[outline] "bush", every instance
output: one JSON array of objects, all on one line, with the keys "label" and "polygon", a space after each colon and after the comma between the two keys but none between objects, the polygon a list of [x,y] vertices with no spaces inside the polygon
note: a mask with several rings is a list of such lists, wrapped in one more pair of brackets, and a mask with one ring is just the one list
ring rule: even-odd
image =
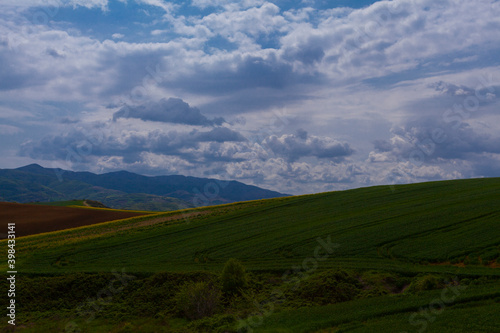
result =
[{"label": "bush", "polygon": [[194,283],[188,283],[181,286],[176,296],[176,300],[177,308],[181,315],[191,320],[197,320],[215,314],[220,304],[221,293],[216,287],[204,281],[200,282]]},{"label": "bush", "polygon": [[313,275],[299,282],[295,285],[289,286],[293,289],[289,291],[289,299],[294,303],[306,305],[323,305],[337,303],[352,300],[358,296],[362,287],[357,279],[351,273],[341,270],[330,270]]},{"label": "bush", "polygon": [[443,279],[437,276],[428,274],[429,275],[420,276],[415,278],[411,283],[408,289],[407,288],[407,292],[411,293],[423,291],[437,289],[442,288],[446,285],[442,282]]},{"label": "bush", "polygon": [[227,294],[241,294],[241,291],[246,288],[248,284],[247,275],[244,267],[238,260],[234,259],[229,259],[226,263],[223,269],[221,277],[222,287],[223,292]]}]

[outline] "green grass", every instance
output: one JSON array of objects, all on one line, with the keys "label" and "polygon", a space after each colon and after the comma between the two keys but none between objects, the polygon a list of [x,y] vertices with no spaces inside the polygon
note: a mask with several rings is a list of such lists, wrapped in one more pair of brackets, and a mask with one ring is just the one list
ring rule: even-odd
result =
[{"label": "green grass", "polygon": [[[498,310],[500,269],[496,268],[500,260],[500,178],[434,182],[408,185],[370,187],[345,191],[246,202],[155,214],[51,233],[18,238],[16,244],[18,273],[35,276],[72,274],[80,272],[103,273],[124,269],[133,274],[149,276],[156,272],[179,272],[209,271],[219,274],[228,258],[237,258],[254,275],[274,274],[280,279],[283,274],[293,275],[313,266],[319,272],[339,268],[352,270],[380,289],[384,287],[385,278],[395,276],[416,280],[420,275],[456,276],[462,279],[486,279],[484,285],[472,286],[430,324],[427,332],[490,332],[494,325],[500,325],[492,310]],[[278,306],[275,312],[264,318],[263,324],[255,326],[255,332],[312,332],[324,329],[337,332],[381,332],[383,328],[392,327],[391,331],[418,332],[418,326],[409,324],[409,316],[430,303],[442,290],[436,290],[414,295],[383,295],[323,306],[309,306],[296,309]],[[128,317],[110,324],[103,317],[92,323],[109,331],[120,331],[120,325],[152,332],[162,323],[156,315],[136,318]],[[329,254],[319,245],[329,239],[336,244]],[[0,270],[6,271],[6,260],[0,257]],[[248,307],[234,311],[242,315],[249,315]],[[327,256],[321,262],[313,259],[315,255]],[[174,328],[179,319],[169,318]],[[47,325],[57,325],[47,320]]]},{"label": "green grass", "polygon": [[[478,258],[487,253],[492,261],[498,259],[500,236],[500,206],[500,179],[473,179],[397,186],[394,192],[385,186],[330,193],[256,201],[197,209],[209,213],[187,220],[181,218],[173,222],[159,223],[147,226],[140,223],[118,232],[120,225],[133,225],[133,221],[145,221],[170,216],[177,213],[156,214],[149,217],[135,218],[113,224],[96,225],[63,232],[18,239],[17,248],[24,253],[18,260],[18,267],[27,272],[92,272],[109,271],[111,267],[121,266],[132,272],[178,271],[221,269],[222,264],[232,257],[239,258],[250,270],[283,270],[302,263],[304,259],[313,256],[319,238],[326,240],[329,236],[332,242],[340,245],[326,261],[321,263],[321,268],[341,267],[406,271],[430,271],[498,275],[498,271],[478,264],[465,267],[428,265],[433,262],[461,261],[467,257]],[[53,266],[62,257],[68,264],[63,267]]]},{"label": "green grass", "polygon": [[[476,315],[485,316],[491,322],[481,326],[481,330],[471,330],[463,332],[494,332],[493,325],[498,325],[498,319],[496,315],[499,308],[500,287],[498,283],[479,286],[470,286],[459,293],[454,300],[448,304],[443,302],[444,306],[429,304],[438,304],[441,299],[442,289],[424,292],[418,295],[397,295],[374,297],[324,306],[285,310],[263,318],[262,324],[251,326],[254,332],[270,333],[287,332],[314,332],[329,328],[335,328],[334,332],[417,332],[423,327],[432,328],[431,332],[457,332],[457,326],[465,329],[468,325],[472,326]],[[259,323],[259,317],[250,318],[249,323]],[[469,310],[475,311],[464,316],[463,312],[467,312]]]}]

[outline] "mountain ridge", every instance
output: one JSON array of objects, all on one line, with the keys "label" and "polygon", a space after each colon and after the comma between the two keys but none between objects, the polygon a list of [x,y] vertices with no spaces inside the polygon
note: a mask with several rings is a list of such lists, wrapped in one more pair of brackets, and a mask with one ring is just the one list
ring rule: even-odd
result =
[{"label": "mountain ridge", "polygon": [[85,171],[78,172],[55,168],[45,168],[37,164],[31,164],[15,169],[0,169],[0,200],[23,203],[41,201],[56,201],[76,199],[87,199],[100,201],[110,207],[119,209],[162,210],[171,210],[225,203],[287,196],[288,195],[232,180],[221,180],[180,175],[146,176],[123,170],[100,174]]}]

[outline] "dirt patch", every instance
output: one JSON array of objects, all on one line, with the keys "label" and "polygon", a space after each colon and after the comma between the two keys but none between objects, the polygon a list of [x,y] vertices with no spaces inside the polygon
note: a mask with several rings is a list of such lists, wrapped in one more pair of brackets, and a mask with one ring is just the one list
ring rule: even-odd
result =
[{"label": "dirt patch", "polygon": [[490,262],[487,266],[487,267],[494,268],[500,268],[500,263],[496,262],[497,261],[494,261]]},{"label": "dirt patch", "polygon": [[16,223],[16,236],[18,237],[84,226],[109,221],[123,219],[136,216],[146,215],[146,213],[117,211],[70,207],[62,207],[0,202],[0,226],[1,230],[0,239],[6,239],[7,223]]}]

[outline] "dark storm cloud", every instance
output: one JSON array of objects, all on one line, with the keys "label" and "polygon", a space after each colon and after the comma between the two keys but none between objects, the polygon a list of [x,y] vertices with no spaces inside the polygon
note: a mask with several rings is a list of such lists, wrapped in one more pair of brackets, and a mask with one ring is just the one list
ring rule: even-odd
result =
[{"label": "dark storm cloud", "polygon": [[152,102],[137,106],[126,106],[114,113],[113,118],[115,121],[120,118],[133,118],[150,121],[191,125],[208,126],[220,125],[224,122],[224,118],[216,118],[211,120],[202,115],[199,109],[189,106],[189,104],[178,98],[171,98],[167,99],[162,99],[158,102]]}]

